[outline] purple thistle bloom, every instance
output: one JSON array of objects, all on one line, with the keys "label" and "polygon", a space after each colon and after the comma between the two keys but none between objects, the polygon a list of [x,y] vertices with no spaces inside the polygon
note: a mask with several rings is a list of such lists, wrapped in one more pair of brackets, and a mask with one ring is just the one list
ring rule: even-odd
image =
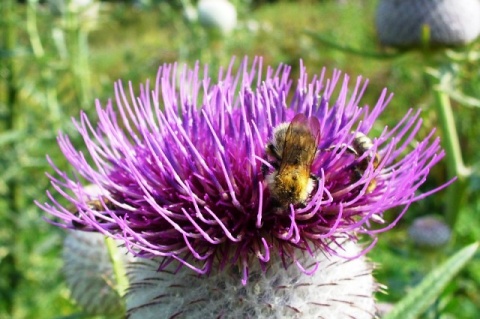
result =
[{"label": "purple thistle bloom", "polygon": [[[296,251],[301,250],[311,255],[318,249],[333,253],[332,242],[340,244],[346,239],[356,240],[359,234],[372,235],[392,228],[412,203],[429,195],[444,186],[423,194],[416,194],[417,189],[423,184],[430,170],[444,155],[432,131],[425,139],[411,146],[422,123],[418,113],[411,110],[391,129],[387,128],[376,138],[372,137],[371,152],[378,154],[380,161],[374,165],[373,155],[360,175],[352,178],[352,167],[367,158],[367,153],[356,157],[344,147],[353,144],[356,131],[368,135],[375,121],[392,97],[383,90],[374,108],[358,106],[368,83],[359,77],[352,92],[348,90],[349,77],[336,70],[330,79],[325,78],[325,70],[309,79],[305,67],[301,65],[300,76],[293,92],[289,66],[282,65],[275,69],[268,67],[263,75],[262,59],[256,58],[249,67],[246,58],[235,73],[233,60],[226,72],[220,72],[217,81],[202,75],[199,64],[192,70],[167,64],[160,68],[152,90],[149,82],[140,87],[140,95],[136,98],[132,84],[126,93],[119,81],[115,86],[115,102],[109,101],[105,107],[96,102],[99,121],[95,127],[83,112],[74,123],[88,150],[88,155],[76,150],[66,135],[60,133],[58,140],[61,149],[77,173],[72,177],[60,170],[50,161],[58,176],[49,176],[55,190],[75,206],[77,211],[72,212],[59,203],[48,190],[49,202],[38,206],[60,220],[51,222],[62,227],[100,232],[123,242],[130,252],[144,258],[163,257],[160,270],[175,260],[201,274],[233,264],[243,269],[243,284],[247,281],[249,264],[257,260],[265,270],[272,254],[278,254],[286,265],[293,262],[305,272],[314,272],[317,267],[308,267],[296,261]],[[273,169],[266,159],[265,148],[275,127],[291,120],[298,112],[318,119],[320,126],[318,151],[310,171],[318,178],[316,184],[305,204],[280,208],[274,205],[261,166]],[[395,221],[381,229],[370,229],[371,223],[384,223],[382,216],[385,211],[396,206],[404,206]],[[86,193],[83,187],[94,183],[102,193],[96,198]],[[336,100],[331,96],[339,85],[340,89]],[[94,208],[89,201],[99,199],[99,204]],[[368,189],[373,180],[377,185],[372,189]],[[364,253],[376,243],[375,238]]]}]

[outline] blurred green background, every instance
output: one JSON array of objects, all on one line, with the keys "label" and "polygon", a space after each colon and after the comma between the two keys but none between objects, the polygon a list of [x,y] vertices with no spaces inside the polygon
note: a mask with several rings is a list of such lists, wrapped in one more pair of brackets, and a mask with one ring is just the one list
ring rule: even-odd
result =
[{"label": "blurred green background", "polygon": [[[186,18],[187,1],[114,1],[97,3],[80,10],[53,8],[45,2],[1,0],[0,22],[0,318],[90,318],[70,300],[61,270],[61,251],[64,231],[43,221],[45,215],[34,205],[33,200],[45,201],[45,190],[50,186],[44,172],[52,172],[45,158],[46,153],[63,169],[68,169],[56,144],[56,135],[59,130],[66,131],[81,148],[81,141],[70,120],[82,109],[95,119],[95,97],[104,103],[113,96],[113,82],[120,79],[133,82],[135,88],[148,78],[154,79],[159,64],[178,61],[192,65],[197,60],[209,64],[213,76],[220,66],[227,66],[232,56],[264,56],[264,65],[291,64],[297,74],[300,58],[310,73],[319,72],[324,65],[330,73],[335,68],[343,70],[355,79],[359,74],[371,80],[362,102],[373,106],[384,86],[396,95],[377,123],[377,128],[394,125],[410,107],[421,108],[424,125],[419,135],[424,137],[434,126],[444,141],[445,130],[441,124],[433,87],[437,79],[426,74],[427,67],[451,78],[449,89],[464,162],[473,169],[473,174],[462,179],[462,200],[452,208],[448,203],[450,197],[443,191],[413,205],[394,230],[379,235],[379,243],[368,256],[381,267],[375,272],[378,281],[388,286],[388,294],[377,294],[381,302],[396,303],[436,265],[464,246],[480,238],[480,199],[477,195],[480,185],[477,170],[480,159],[480,126],[477,122],[480,92],[479,41],[459,48],[399,52],[382,48],[376,40],[374,18],[377,1],[253,1],[243,0],[231,1],[236,5],[238,16],[237,28],[227,35],[206,31],[196,22]],[[449,285],[423,318],[480,318],[480,258],[478,254]],[[436,251],[418,249],[406,231],[417,217],[430,214],[444,215],[453,228],[452,238],[447,245]],[[435,188],[449,179],[445,159],[432,172],[422,191]]]}]

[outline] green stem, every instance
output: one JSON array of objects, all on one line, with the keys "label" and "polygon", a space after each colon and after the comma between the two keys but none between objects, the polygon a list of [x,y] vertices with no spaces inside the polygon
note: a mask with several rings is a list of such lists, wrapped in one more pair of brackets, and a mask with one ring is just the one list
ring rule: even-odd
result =
[{"label": "green stem", "polygon": [[405,53],[400,51],[393,53],[385,53],[373,51],[367,51],[342,44],[335,40],[331,39],[326,36],[322,35],[317,32],[307,30],[305,33],[311,37],[316,41],[327,46],[338,50],[342,52],[357,55],[366,58],[370,58],[378,60],[383,60],[396,58]]},{"label": "green stem", "polygon": [[80,84],[80,96],[81,104],[82,108],[87,108],[91,102],[91,79],[89,61],[88,33],[88,31],[79,28],[77,36],[78,46],[78,52],[77,54],[78,60],[76,64],[76,71],[75,73],[76,79]]},{"label": "green stem", "polygon": [[118,252],[117,243],[111,238],[105,236],[105,244],[106,244],[110,259],[112,263],[114,274],[116,281],[116,286],[117,292],[122,298],[125,294],[126,290],[128,287],[128,280],[125,269],[124,265],[125,261],[120,258],[120,253]]},{"label": "green stem", "polygon": [[38,0],[28,0],[26,25],[29,38],[33,53],[36,60],[41,69],[40,74],[41,81],[39,88],[44,89],[46,99],[44,104],[48,107],[49,115],[49,120],[53,122],[55,130],[58,130],[61,120],[61,113],[57,98],[57,92],[55,87],[52,83],[52,79],[54,79],[55,75],[51,68],[48,64],[48,60],[45,56],[45,51],[43,47],[37,26],[36,14],[38,6]]},{"label": "green stem", "polygon": [[38,60],[44,57],[45,53],[44,49],[42,45],[37,26],[36,9],[38,4],[38,0],[29,0],[28,2],[26,14],[27,13],[26,28],[28,33],[33,53]]},{"label": "green stem", "polygon": [[466,196],[467,178],[469,175],[469,169],[465,167],[462,156],[460,145],[450,101],[449,95],[440,89],[435,87],[434,92],[440,123],[443,130],[443,140],[446,152],[447,172],[449,178],[457,177],[457,181],[447,188],[446,217],[446,221],[453,230],[458,215]]},{"label": "green stem", "polygon": [[91,88],[88,55],[88,34],[87,30],[83,30],[84,26],[82,27],[80,13],[78,10],[72,10],[69,6],[67,10],[64,14],[65,29],[68,50],[69,66],[70,71],[74,78],[73,82],[80,107],[83,108],[88,108],[90,102],[90,92]]},{"label": "green stem", "polygon": [[[21,279],[20,272],[18,268],[18,262],[14,247],[17,242],[17,231],[18,226],[16,221],[18,216],[18,183],[16,177],[12,177],[7,182],[7,189],[5,198],[7,205],[6,218],[2,220],[4,224],[4,229],[10,233],[10,240],[7,245],[9,249],[8,253],[0,263],[0,275],[4,278],[9,291],[4,293],[0,291],[2,302],[6,305],[8,313],[13,316],[14,308],[14,300],[16,291]],[[15,12],[15,0],[8,0],[3,3],[1,13],[3,20],[4,51],[8,53],[5,57],[4,71],[6,74],[6,100],[7,110],[3,125],[7,132],[13,132],[16,128],[18,114],[19,114],[17,78],[15,55],[17,30],[17,18]],[[13,142],[7,146],[4,154],[9,154],[10,158],[5,159],[7,163],[13,164],[11,160],[14,156],[16,150],[15,143]]]}]

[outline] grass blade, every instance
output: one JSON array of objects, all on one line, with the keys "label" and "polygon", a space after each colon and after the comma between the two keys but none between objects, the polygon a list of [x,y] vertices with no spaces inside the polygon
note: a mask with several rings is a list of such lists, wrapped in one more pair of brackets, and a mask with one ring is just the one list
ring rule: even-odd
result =
[{"label": "grass blade", "polygon": [[477,249],[479,244],[475,243],[467,246],[451,257],[444,263],[427,275],[421,283],[411,291],[408,295],[398,302],[393,310],[383,317],[383,319],[411,319],[416,318],[424,312],[437,298],[448,283],[467,263],[473,256]]}]

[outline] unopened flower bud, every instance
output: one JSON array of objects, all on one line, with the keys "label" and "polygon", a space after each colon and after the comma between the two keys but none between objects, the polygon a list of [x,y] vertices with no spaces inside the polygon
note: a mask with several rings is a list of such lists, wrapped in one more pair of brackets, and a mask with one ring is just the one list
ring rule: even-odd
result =
[{"label": "unopened flower bud", "polygon": [[[397,47],[405,47],[421,45],[423,40],[428,40],[430,44],[437,45],[455,45],[467,43],[475,39],[480,34],[480,1],[476,0],[383,0],[379,3],[376,15],[376,26],[379,37],[381,43]],[[429,38],[423,39],[423,33],[426,27],[429,33]]]},{"label": "unopened flower bud", "polygon": [[235,27],[237,23],[237,13],[234,5],[226,0],[200,0],[198,4],[198,19],[201,25],[208,28],[216,29],[220,31],[224,34],[231,32]]},{"label": "unopened flower bud", "polygon": [[409,227],[408,232],[410,237],[417,246],[427,248],[435,248],[444,246],[449,240],[451,235],[451,230],[449,226],[443,221],[439,218],[432,215],[420,217],[414,220],[413,224]]}]

